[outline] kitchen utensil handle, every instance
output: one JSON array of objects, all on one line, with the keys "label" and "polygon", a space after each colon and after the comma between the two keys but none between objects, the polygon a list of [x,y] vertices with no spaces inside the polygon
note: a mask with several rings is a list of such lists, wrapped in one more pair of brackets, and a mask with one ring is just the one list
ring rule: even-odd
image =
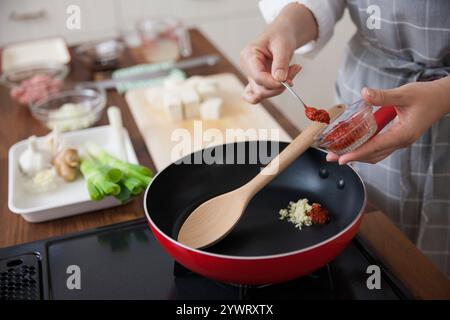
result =
[{"label": "kitchen utensil handle", "polygon": [[180,61],[175,63],[172,67],[173,68],[184,69],[188,69],[202,66],[206,65],[207,66],[213,66],[219,62],[220,58],[218,55],[212,54],[210,55],[206,55],[195,58],[192,58]]},{"label": "kitchen utensil handle", "polygon": [[384,106],[380,108],[374,113],[374,117],[377,124],[377,129],[373,135],[374,136],[377,134],[388,124],[396,117],[397,113],[394,107],[392,106]]},{"label": "kitchen utensil handle", "polygon": [[148,72],[141,73],[131,76],[113,79],[98,81],[82,82],[77,85],[78,88],[87,86],[87,87],[91,86],[106,90],[111,89],[115,89],[119,84],[123,84],[135,81],[145,80],[165,76],[168,74],[168,71],[174,68],[183,69],[188,69],[203,66],[213,66],[219,62],[220,58],[218,55],[213,54],[209,55],[206,55],[195,58],[188,59],[175,63],[167,63],[159,70]]},{"label": "kitchen utensil handle", "polygon": [[25,12],[20,13],[15,11],[14,11],[9,15],[9,19],[15,21],[28,21],[42,19],[46,17],[47,17],[48,13],[46,9],[43,8],[35,11]]},{"label": "kitchen utensil handle", "polygon": [[[318,122],[313,122],[304,130],[280,153],[265,167],[261,171],[256,177],[243,186],[243,188],[249,188],[252,190],[249,194],[251,199],[254,195],[271,181],[282,171],[285,169],[311,146],[315,142],[316,138],[327,126],[327,124]],[[345,106],[341,105],[336,105],[327,110],[331,118],[331,122],[342,114],[345,110]]]}]

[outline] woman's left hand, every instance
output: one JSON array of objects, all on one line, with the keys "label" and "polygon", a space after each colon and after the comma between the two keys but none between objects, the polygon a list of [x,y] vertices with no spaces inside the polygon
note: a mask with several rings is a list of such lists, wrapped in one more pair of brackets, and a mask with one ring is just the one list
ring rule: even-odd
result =
[{"label": "woman's left hand", "polygon": [[362,91],[362,98],[369,103],[376,106],[391,105],[395,106],[397,112],[397,116],[394,120],[392,125],[385,131],[379,134],[352,152],[339,156],[330,152],[327,156],[327,161],[337,161],[341,164],[345,164],[351,161],[357,161],[369,163],[376,163],[382,160],[398,149],[407,147],[419,139],[422,134],[436,122],[448,113],[450,113],[450,76],[445,78],[429,82],[417,82],[408,84],[394,89],[386,90],[380,90],[365,88]]}]

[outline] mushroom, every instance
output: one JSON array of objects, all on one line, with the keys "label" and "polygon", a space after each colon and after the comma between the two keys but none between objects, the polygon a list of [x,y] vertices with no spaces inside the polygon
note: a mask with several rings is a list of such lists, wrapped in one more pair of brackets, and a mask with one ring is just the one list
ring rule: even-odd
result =
[{"label": "mushroom", "polygon": [[80,164],[80,159],[77,150],[72,148],[66,148],[61,151],[54,157],[53,162],[57,175],[61,176],[65,181],[74,181],[77,175],[77,170]]}]

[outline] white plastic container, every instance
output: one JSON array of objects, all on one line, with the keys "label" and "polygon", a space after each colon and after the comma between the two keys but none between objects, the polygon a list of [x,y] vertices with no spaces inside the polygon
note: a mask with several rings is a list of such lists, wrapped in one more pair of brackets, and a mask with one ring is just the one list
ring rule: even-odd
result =
[{"label": "white plastic container", "polygon": [[[46,221],[111,207],[120,205],[119,201],[112,197],[106,198],[100,201],[91,201],[83,177],[80,175],[75,181],[67,183],[63,183],[55,190],[39,194],[32,193],[25,188],[23,174],[19,171],[18,160],[20,155],[27,147],[27,141],[23,140],[12,146],[9,151],[8,180],[8,206],[11,211],[22,216],[26,221],[34,223]],[[69,145],[74,147],[83,146],[87,141],[96,143],[112,155],[118,155],[117,145],[113,140],[112,128],[109,126],[101,126],[82,130],[65,133],[63,135]],[[128,162],[138,164],[137,158],[127,131],[124,129],[125,150],[127,155]],[[36,140],[38,145],[44,142],[45,138],[41,137]]]},{"label": "white plastic container", "polygon": [[67,45],[63,37],[55,37],[15,43],[8,45],[2,50],[2,66],[3,72],[13,69],[43,63],[47,63],[68,64],[71,59]]}]

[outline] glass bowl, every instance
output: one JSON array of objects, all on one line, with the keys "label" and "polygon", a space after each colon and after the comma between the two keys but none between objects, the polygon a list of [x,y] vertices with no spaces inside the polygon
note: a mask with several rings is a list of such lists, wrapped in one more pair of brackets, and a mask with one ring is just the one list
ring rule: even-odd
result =
[{"label": "glass bowl", "polygon": [[64,80],[69,72],[69,68],[67,65],[55,63],[43,63],[25,66],[8,70],[1,75],[0,82],[9,88],[12,99],[24,105],[61,90]]},{"label": "glass bowl", "polygon": [[119,61],[123,55],[125,47],[122,42],[114,39],[108,39],[110,40],[97,41],[89,42],[81,45],[76,48],[75,53],[77,58],[81,61],[87,66],[94,70],[110,70],[118,68],[119,64]]},{"label": "glass bowl", "polygon": [[330,125],[326,129],[318,138],[317,142],[318,146],[326,149],[336,154],[341,155],[350,152],[354,150],[370,139],[377,129],[377,125],[373,113],[373,106],[361,100],[349,106],[348,105],[346,112],[337,119]]},{"label": "glass bowl", "polygon": [[51,130],[57,129],[60,131],[71,131],[86,128],[91,126],[100,119],[106,104],[106,92],[102,89],[91,87],[83,87],[70,90],[66,90],[55,93],[34,102],[30,103],[29,107],[32,115]]}]

